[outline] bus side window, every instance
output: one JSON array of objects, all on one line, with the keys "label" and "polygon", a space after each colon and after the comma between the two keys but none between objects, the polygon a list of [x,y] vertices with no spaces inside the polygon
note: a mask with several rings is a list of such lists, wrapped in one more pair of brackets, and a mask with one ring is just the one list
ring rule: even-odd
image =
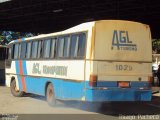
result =
[{"label": "bus side window", "polygon": [[59,37],[57,43],[57,56],[58,58],[62,58],[63,57],[63,53],[64,41],[64,37]]},{"label": "bus side window", "polygon": [[76,58],[77,57],[78,43],[78,39],[79,39],[78,35],[72,35],[71,39],[71,43],[70,54],[71,58]]},{"label": "bus side window", "polygon": [[51,40],[50,39],[46,39],[45,41],[44,39],[44,50],[43,57],[45,58],[49,58],[50,54],[50,48]]},{"label": "bus side window", "polygon": [[26,49],[26,44],[27,43],[23,42],[22,41],[21,46],[20,59],[25,59],[26,55],[25,57]]},{"label": "bus side window", "polygon": [[43,41],[41,39],[38,43],[38,53],[37,58],[42,58],[43,52]]},{"label": "bus side window", "polygon": [[14,59],[18,59],[19,55],[19,44],[15,44],[14,53]]},{"label": "bus side window", "polygon": [[15,45],[14,43],[11,47],[11,59],[14,59],[14,55]]},{"label": "bus side window", "polygon": [[70,45],[70,36],[66,36],[64,40],[64,58],[68,58],[69,57]]},{"label": "bus side window", "polygon": [[79,39],[78,52],[78,57],[84,57],[85,53],[86,44],[85,46],[86,42],[86,36],[83,32],[82,34],[79,34]]},{"label": "bus side window", "polygon": [[55,58],[56,52],[56,38],[53,38],[51,43],[51,47],[50,56],[51,58]]},{"label": "bus side window", "polygon": [[31,46],[32,42],[28,42],[27,45],[26,58],[26,59],[30,59],[31,53]]},{"label": "bus side window", "polygon": [[36,59],[37,57],[38,48],[37,50],[38,47],[38,41],[33,41],[32,44],[31,57],[31,58]]},{"label": "bus side window", "polygon": [[8,49],[8,59],[12,59],[12,49],[13,45],[11,45]]},{"label": "bus side window", "polygon": [[19,53],[18,58],[20,58],[21,52],[21,44],[23,43],[19,43]]}]

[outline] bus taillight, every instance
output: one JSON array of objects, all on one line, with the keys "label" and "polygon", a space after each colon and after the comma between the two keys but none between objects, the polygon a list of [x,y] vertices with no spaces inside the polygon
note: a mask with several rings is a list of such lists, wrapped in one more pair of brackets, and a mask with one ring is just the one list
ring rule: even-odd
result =
[{"label": "bus taillight", "polygon": [[90,77],[89,82],[89,86],[94,87],[98,86],[97,85],[97,75],[95,75],[91,74]]}]

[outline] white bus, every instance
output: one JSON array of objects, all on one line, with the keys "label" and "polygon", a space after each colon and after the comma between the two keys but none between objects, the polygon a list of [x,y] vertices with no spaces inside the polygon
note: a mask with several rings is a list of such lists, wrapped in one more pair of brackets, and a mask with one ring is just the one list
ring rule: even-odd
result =
[{"label": "white bus", "polygon": [[20,39],[13,41],[8,45],[9,49],[8,63],[6,67],[6,85],[10,87],[11,91],[14,96],[21,96],[25,93],[32,93],[44,96],[46,96],[49,105],[54,105],[57,100],[73,100],[95,102],[118,101],[150,101],[152,94],[149,82],[152,77],[152,56],[151,35],[149,26],[144,24],[129,21],[113,20],[101,20],[81,24],[61,32],[36,36],[24,39]]}]

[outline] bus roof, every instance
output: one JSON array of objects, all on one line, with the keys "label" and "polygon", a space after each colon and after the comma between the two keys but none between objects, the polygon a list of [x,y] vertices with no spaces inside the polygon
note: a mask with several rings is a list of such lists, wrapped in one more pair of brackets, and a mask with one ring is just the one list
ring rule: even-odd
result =
[{"label": "bus roof", "polygon": [[[123,22],[121,21],[125,22],[123,21],[137,24],[143,24],[141,23],[132,21],[122,20],[98,20],[100,21],[95,21],[83,23],[76,26],[70,28],[63,31],[57,32],[46,34],[40,34],[40,35],[27,38],[25,38],[25,41],[37,39],[41,39],[44,38],[44,39],[46,38],[53,37],[55,36],[68,34],[73,33],[83,32],[85,31],[92,30],[92,27],[97,23],[101,22],[114,21]],[[10,44],[15,42],[19,42],[18,40],[14,40],[9,43]],[[143,25],[145,25],[144,23]],[[148,26],[147,24],[146,26]]]},{"label": "bus roof", "polygon": [[[93,27],[95,22],[86,22],[88,23],[83,23],[79,25],[73,27],[63,31],[52,33],[46,34],[42,34],[40,35],[27,38],[25,38],[25,41],[37,39],[45,38],[52,37],[60,35],[70,34],[71,33],[75,33],[87,31],[90,29],[92,29],[92,27]],[[18,42],[18,40],[14,40],[9,43],[10,44],[16,42]]]}]

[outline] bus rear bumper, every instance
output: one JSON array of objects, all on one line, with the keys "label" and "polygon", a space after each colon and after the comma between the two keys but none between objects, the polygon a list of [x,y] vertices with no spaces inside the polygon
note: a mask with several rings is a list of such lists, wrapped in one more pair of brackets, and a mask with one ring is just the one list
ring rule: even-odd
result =
[{"label": "bus rear bumper", "polygon": [[115,101],[151,101],[152,95],[152,91],[150,90],[143,90],[129,89],[125,88],[127,89],[106,90],[92,89],[87,89],[86,92],[86,101],[93,102],[100,102]]}]

